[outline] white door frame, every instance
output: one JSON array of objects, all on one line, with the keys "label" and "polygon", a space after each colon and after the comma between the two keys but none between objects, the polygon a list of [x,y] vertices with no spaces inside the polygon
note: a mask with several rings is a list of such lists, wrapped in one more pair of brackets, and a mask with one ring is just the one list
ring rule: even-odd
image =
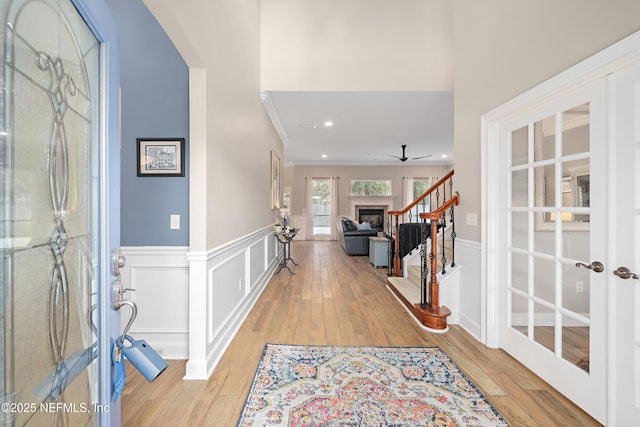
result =
[{"label": "white door frame", "polygon": [[[481,226],[481,284],[482,294],[481,339],[488,347],[500,348],[500,285],[502,281],[500,263],[500,222],[502,215],[499,210],[503,200],[507,195],[499,177],[500,141],[500,124],[510,119],[521,110],[545,101],[550,95],[571,91],[595,80],[601,79],[631,63],[640,59],[640,32],[637,32],[502,105],[482,116],[481,121],[481,187],[482,191],[481,206],[482,217]],[[607,374],[607,390],[609,397],[614,390],[613,377],[610,365]],[[612,325],[612,308],[608,307],[606,331],[608,336],[613,336]],[[610,399],[607,403],[607,420],[612,418],[612,404]],[[613,346],[608,346],[607,360],[612,360]],[[611,286],[608,286],[608,301],[612,301]],[[612,231],[613,224],[607,224],[608,231]]]}]

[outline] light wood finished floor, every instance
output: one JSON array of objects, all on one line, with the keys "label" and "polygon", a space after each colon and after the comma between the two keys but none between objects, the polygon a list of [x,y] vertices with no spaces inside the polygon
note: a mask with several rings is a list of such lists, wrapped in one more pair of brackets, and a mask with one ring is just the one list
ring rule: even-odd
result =
[{"label": "light wood finished floor", "polygon": [[599,424],[585,413],[501,350],[488,349],[459,327],[453,325],[447,334],[432,334],[420,328],[386,288],[386,268],[375,269],[365,257],[347,257],[336,241],[293,241],[292,256],[300,265],[295,268],[296,275],[290,275],[286,270],[273,277],[208,381],[183,381],[185,361],[171,361],[168,369],[154,383],[149,383],[130,365],[127,370],[127,385],[122,397],[122,425],[134,427],[149,426],[236,426],[265,343],[333,345],[422,346],[440,346],[512,426],[590,426]]}]

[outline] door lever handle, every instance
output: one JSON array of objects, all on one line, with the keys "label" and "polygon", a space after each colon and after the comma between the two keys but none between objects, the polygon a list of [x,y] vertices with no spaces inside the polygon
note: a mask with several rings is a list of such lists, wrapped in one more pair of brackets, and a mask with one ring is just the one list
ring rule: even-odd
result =
[{"label": "door lever handle", "polygon": [[623,267],[618,267],[613,273],[620,278],[625,280],[630,278],[635,279],[639,279],[640,277],[636,274],[632,272],[626,267],[621,266]]},{"label": "door lever handle", "polygon": [[581,262],[576,263],[576,267],[583,267],[592,270],[597,273],[604,271],[604,266],[601,262],[597,261],[595,261],[590,264],[581,263]]}]

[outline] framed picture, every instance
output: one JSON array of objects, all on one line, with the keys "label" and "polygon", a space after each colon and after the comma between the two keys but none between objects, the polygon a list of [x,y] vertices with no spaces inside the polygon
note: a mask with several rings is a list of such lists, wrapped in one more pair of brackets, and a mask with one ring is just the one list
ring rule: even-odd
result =
[{"label": "framed picture", "polygon": [[280,207],[280,160],[276,152],[272,150],[271,153],[271,199],[272,209],[276,209]]},{"label": "framed picture", "polygon": [[142,177],[181,177],[185,176],[184,164],[185,138],[157,138],[153,139],[137,138],[137,176]]}]

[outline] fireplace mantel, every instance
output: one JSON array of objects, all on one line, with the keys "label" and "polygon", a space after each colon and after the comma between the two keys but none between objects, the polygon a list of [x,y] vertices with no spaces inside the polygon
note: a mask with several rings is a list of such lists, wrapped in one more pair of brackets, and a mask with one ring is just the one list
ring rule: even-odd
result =
[{"label": "fireplace mantel", "polygon": [[393,206],[394,198],[393,196],[350,196],[349,198],[351,202],[351,212],[355,212],[355,206],[383,206],[387,208],[387,210],[393,210]]},{"label": "fireplace mantel", "polygon": [[388,204],[393,205],[394,196],[365,196],[353,195],[348,197],[352,202],[352,203],[356,202],[358,204],[376,204],[380,205],[384,204]]}]

